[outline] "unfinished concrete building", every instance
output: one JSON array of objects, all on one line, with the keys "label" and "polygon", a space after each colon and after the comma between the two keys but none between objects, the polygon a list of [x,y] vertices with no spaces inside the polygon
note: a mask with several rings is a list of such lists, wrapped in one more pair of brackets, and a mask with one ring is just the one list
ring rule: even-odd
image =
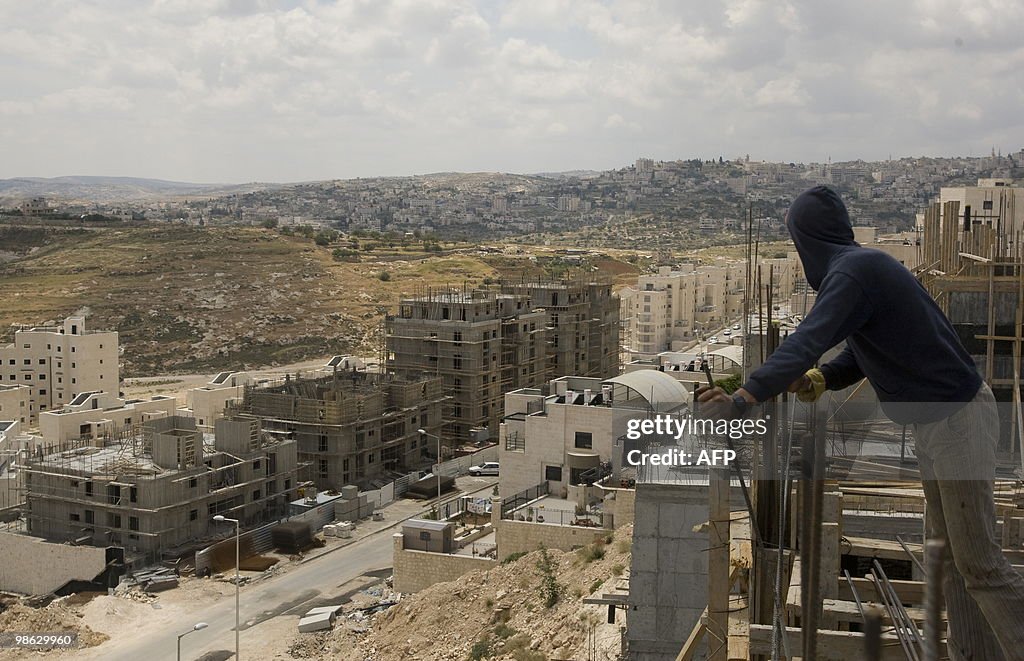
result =
[{"label": "unfinished concrete building", "polygon": [[229,407],[230,414],[259,418],[265,433],[296,440],[301,479],[314,481],[319,489],[341,489],[344,485],[366,483],[394,472],[403,472],[424,465],[436,454],[436,445],[416,433],[421,428],[436,436],[441,431],[441,409],[444,398],[440,377],[423,376],[407,379],[373,373],[340,371],[329,376],[301,379],[288,379],[267,385],[247,386],[241,403]]},{"label": "unfinished concrete building", "polygon": [[459,443],[488,437],[482,430],[496,433],[502,415],[503,393],[519,388],[539,385],[547,379],[548,317],[542,310],[534,310],[526,296],[501,294],[491,291],[429,290],[421,295],[401,301],[398,314],[386,318],[387,369],[405,378],[425,374],[439,377],[449,398],[444,406],[442,435],[446,443]]},{"label": "unfinished concrete building", "polygon": [[573,375],[607,379],[618,374],[620,363],[620,301],[612,292],[612,281],[606,277],[575,277],[562,280],[532,280],[516,282],[502,282],[502,293],[524,297],[530,308],[544,310],[547,315],[547,370],[548,378]]},{"label": "unfinished concrete building", "polygon": [[193,418],[168,416],[126,430],[116,439],[37,447],[25,472],[26,505],[24,513],[29,533],[49,539],[101,545],[121,545],[141,559],[152,560],[222,530],[212,522],[213,515],[222,514],[249,525],[283,516],[296,488],[296,442],[264,433],[256,419],[219,419],[213,438],[198,431]]}]

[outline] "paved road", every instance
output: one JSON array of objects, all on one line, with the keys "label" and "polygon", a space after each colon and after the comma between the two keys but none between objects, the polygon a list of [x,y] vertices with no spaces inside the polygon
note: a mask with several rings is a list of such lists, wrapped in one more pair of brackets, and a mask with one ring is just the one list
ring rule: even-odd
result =
[{"label": "paved road", "polygon": [[[263,622],[279,615],[290,614],[298,615],[315,606],[343,603],[364,584],[352,582],[365,574],[381,578],[391,574],[393,551],[392,535],[398,527],[390,527],[370,534],[365,538],[309,561],[265,581],[241,588],[241,658],[247,660],[261,659],[258,643],[247,644],[247,630],[254,630]],[[207,629],[186,636],[182,641],[182,658],[191,660],[209,654],[205,659],[233,657],[235,613],[233,594],[220,598],[217,602],[167,618],[154,611],[157,621],[144,632],[136,631],[119,639],[115,634],[104,645],[77,653],[75,659],[114,661],[153,661],[173,658],[178,633],[188,631],[196,622],[207,622]],[[474,478],[460,477],[461,496],[490,491],[496,478]],[[427,507],[431,501],[424,501],[422,507]]]},{"label": "paved road", "polygon": [[[393,544],[390,531],[381,531],[313,562],[307,563],[266,581],[241,588],[241,658],[246,659],[260,659],[259,651],[251,646],[246,650],[246,630],[272,617],[296,611],[308,603],[346,595],[345,584],[365,574],[391,567]],[[173,658],[177,633],[187,631],[197,622],[207,622],[208,629],[186,636],[182,642],[182,659],[194,659],[206,653],[222,650],[234,651],[234,628],[235,618],[234,599],[228,596],[211,605],[184,614],[171,624],[160,623],[159,629],[146,636],[134,635],[119,643],[116,635],[106,644],[81,653],[77,658],[134,661]]]}]

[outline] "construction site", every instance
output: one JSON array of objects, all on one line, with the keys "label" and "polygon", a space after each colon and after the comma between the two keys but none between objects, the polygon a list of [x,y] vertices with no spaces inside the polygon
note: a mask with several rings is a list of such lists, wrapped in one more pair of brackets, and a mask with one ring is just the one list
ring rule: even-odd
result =
[{"label": "construction site", "polygon": [[551,379],[567,375],[608,377],[619,373],[619,299],[612,295],[611,279],[587,276],[553,280],[502,282],[498,290],[460,288],[427,289],[400,301],[398,314],[386,318],[385,361],[388,371],[407,377],[432,374],[441,378],[449,400],[445,403],[443,437],[456,444],[495,438],[503,415],[503,394],[525,387],[537,387]]},{"label": "construction site", "polygon": [[330,375],[305,378],[293,378],[247,386],[241,402],[230,406],[227,414],[258,419],[265,433],[283,439],[295,440],[298,455],[299,479],[313,482],[320,490],[339,489],[348,484],[368,484],[375,479],[389,482],[388,476],[429,463],[436,452],[435,447],[417,432],[421,429],[435,436],[441,431],[443,404],[446,400],[439,377],[424,375],[403,378],[392,375],[335,369]]},{"label": "construction site", "polygon": [[118,546],[126,548],[129,563],[144,564],[175,556],[183,547],[214,536],[212,517],[222,513],[249,525],[274,519],[285,514],[295,486],[296,459],[295,442],[264,433],[256,419],[218,419],[215,435],[198,432],[193,418],[167,416],[123,429],[118,436],[35,446],[24,472],[24,515],[26,532],[53,541],[101,547]]},{"label": "construction site", "polygon": [[[737,448],[743,468],[715,468],[707,472],[644,469],[636,477],[636,527],[629,593],[603,595],[606,604],[630,608],[630,658],[638,661],[776,659],[945,659],[948,628],[942,574],[951,567],[943,539],[925,539],[926,504],[911,429],[885,419],[862,384],[807,404],[785,394],[772,404],[769,433]],[[1020,228],[1014,221],[1014,190],[995,191],[994,212],[980,218],[954,200],[931,205],[925,214],[916,274],[950,319],[999,403],[1001,430],[995,488],[996,535],[1006,559],[1018,572],[1024,569],[1024,496],[1021,483],[1022,439],[1020,381],[1024,271],[1021,267]],[[770,288],[753,285],[747,305],[751,316],[771,315]],[[672,553],[687,550],[697,555],[693,566],[681,570]],[[767,356],[780,344],[769,327],[761,343]]]}]

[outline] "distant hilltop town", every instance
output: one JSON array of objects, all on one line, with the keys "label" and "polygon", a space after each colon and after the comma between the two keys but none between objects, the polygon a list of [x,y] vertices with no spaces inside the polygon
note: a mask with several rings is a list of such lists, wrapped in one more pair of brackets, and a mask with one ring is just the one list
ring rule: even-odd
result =
[{"label": "distant hilltop town", "polygon": [[937,195],[941,187],[972,185],[980,178],[1019,178],[1024,161],[1024,150],[1005,155],[995,150],[986,157],[911,158],[873,162],[855,161],[802,164],[719,158],[663,161],[640,157],[630,166],[608,171],[534,175],[490,173],[444,173],[402,177],[377,177],[283,185],[212,186],[127,178],[73,177],[53,179],[13,179],[0,181],[0,209],[8,215],[46,216],[91,222],[167,221],[201,225],[251,225],[426,234],[472,238],[575,231],[604,227],[610,240],[630,248],[629,219],[644,218],[655,224],[683,221],[687,229],[706,234],[738,228],[752,203],[760,216],[778,216],[795,193],[815,183],[828,183],[841,191],[859,222],[893,232],[909,228],[918,209]]}]

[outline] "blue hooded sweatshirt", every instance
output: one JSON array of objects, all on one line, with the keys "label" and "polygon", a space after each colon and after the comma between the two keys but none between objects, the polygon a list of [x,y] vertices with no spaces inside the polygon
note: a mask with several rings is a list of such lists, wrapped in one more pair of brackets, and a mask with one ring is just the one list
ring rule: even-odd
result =
[{"label": "blue hooded sweatshirt", "polygon": [[817,186],[796,197],[789,210],[786,223],[802,263],[808,283],[819,295],[810,313],[742,387],[762,402],[780,393],[813,366],[827,350],[846,340],[845,350],[821,368],[829,390],[841,390],[866,377],[876,391],[885,413],[899,424],[932,422],[949,416],[973,398],[981,386],[980,374],[946,317],[916,278],[900,262],[882,252],[857,245],[847,211],[840,197],[828,187]]}]

